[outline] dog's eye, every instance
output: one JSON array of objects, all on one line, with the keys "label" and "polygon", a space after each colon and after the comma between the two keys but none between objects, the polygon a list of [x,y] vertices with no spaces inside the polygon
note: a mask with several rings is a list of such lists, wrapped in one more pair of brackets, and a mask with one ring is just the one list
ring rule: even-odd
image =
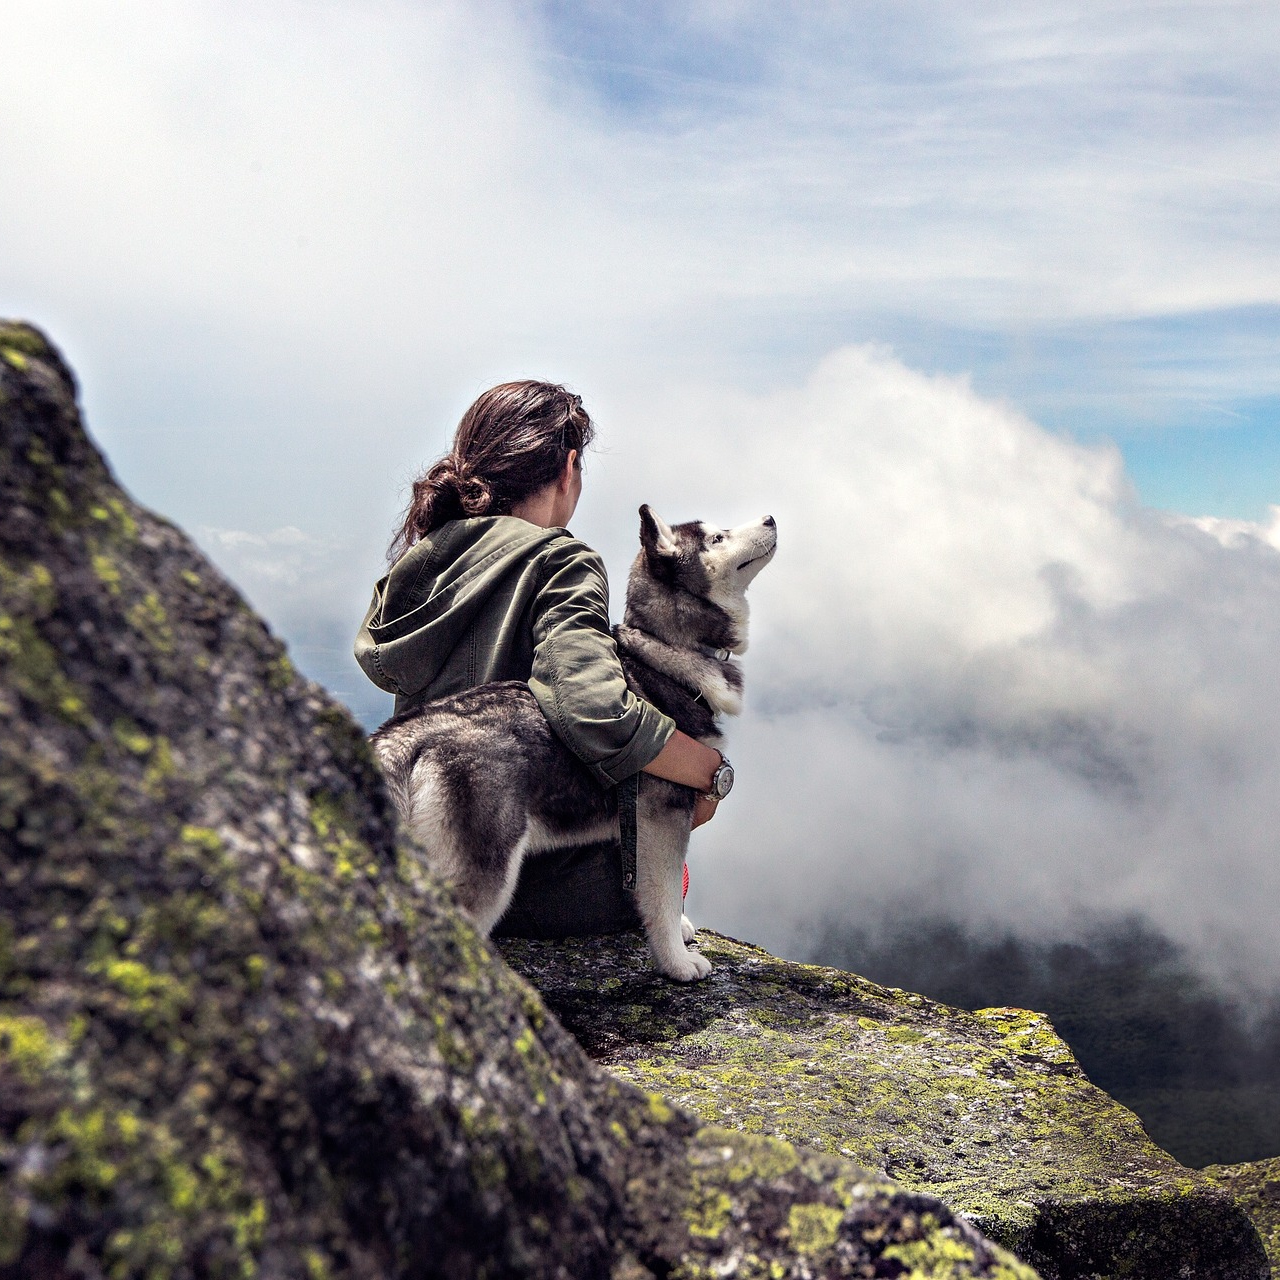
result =
[{"label": "dog's eye", "polygon": [[711,539],[711,543],[714,545],[723,542],[725,539],[725,535],[721,533],[716,533]]}]

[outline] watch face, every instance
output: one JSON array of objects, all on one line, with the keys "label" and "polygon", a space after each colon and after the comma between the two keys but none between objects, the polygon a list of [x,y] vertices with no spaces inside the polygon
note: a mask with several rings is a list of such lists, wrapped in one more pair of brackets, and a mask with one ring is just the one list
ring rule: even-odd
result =
[{"label": "watch face", "polygon": [[734,780],[734,772],[731,765],[726,762],[717,769],[713,782],[713,788],[717,796],[722,799],[730,793]]}]

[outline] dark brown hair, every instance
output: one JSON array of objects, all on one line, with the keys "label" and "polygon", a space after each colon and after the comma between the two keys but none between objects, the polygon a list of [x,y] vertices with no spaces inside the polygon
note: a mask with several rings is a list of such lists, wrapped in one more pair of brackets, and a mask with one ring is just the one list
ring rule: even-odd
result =
[{"label": "dark brown hair", "polygon": [[580,467],[582,453],[594,437],[594,426],[579,396],[556,384],[527,380],[501,384],[482,393],[461,418],[451,450],[414,481],[411,500],[387,555],[393,561],[427,534],[452,519],[503,514],[562,475],[569,452],[576,449]]}]

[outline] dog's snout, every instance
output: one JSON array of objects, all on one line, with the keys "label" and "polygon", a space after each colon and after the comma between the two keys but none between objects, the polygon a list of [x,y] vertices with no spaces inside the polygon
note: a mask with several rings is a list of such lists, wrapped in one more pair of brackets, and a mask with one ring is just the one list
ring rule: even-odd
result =
[{"label": "dog's snout", "polygon": [[776,523],[774,519],[771,515],[767,515],[763,518],[762,522],[765,527],[772,528],[776,528]]}]

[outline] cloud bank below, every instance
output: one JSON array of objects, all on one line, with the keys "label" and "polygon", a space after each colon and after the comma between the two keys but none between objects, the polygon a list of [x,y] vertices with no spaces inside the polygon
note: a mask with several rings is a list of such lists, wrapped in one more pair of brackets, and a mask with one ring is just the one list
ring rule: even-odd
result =
[{"label": "cloud bank below", "polygon": [[[879,348],[835,351],[802,387],[764,397],[706,393],[678,430],[649,430],[654,477],[679,459],[671,519],[701,514],[724,524],[769,509],[780,520],[779,558],[756,585],[747,717],[731,734],[744,785],[697,843],[694,900],[719,924],[785,947],[822,914],[868,923],[888,905],[1036,931],[1071,931],[1085,917],[1139,912],[1221,968],[1248,966],[1280,978],[1280,949],[1270,925],[1280,874],[1271,849],[1280,818],[1280,696],[1274,676],[1274,639],[1280,632],[1280,565],[1275,526],[1163,516],[1137,504],[1113,447],[1082,447],[975,393],[964,380],[921,375]],[[648,423],[678,420],[657,403],[642,413]]]}]

